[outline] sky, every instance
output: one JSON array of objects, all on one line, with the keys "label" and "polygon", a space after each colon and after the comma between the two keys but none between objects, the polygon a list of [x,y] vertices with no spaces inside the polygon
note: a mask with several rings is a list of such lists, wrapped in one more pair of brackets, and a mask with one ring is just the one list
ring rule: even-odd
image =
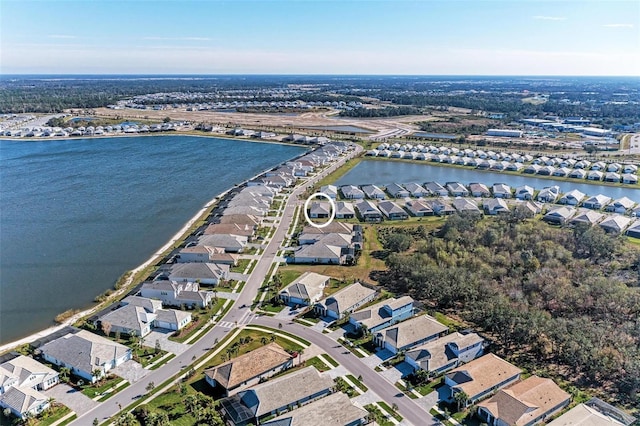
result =
[{"label": "sky", "polygon": [[379,0],[272,1],[162,0],[0,0],[0,74],[383,74],[406,75],[555,75],[640,76],[640,1],[636,0],[501,0]]}]

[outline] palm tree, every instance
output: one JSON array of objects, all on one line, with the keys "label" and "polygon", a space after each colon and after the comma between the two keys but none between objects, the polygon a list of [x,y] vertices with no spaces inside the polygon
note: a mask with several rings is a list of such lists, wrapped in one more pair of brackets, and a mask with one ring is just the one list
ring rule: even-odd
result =
[{"label": "palm tree", "polygon": [[460,411],[462,407],[466,406],[469,397],[464,391],[460,391],[454,394],[454,399],[456,402],[458,407],[458,411]]},{"label": "palm tree", "polygon": [[197,396],[193,394],[189,394],[191,395],[187,395],[185,399],[184,398],[185,407],[188,413],[193,414],[194,414],[199,406]]},{"label": "palm tree", "polygon": [[66,367],[61,367],[60,370],[59,374],[61,379],[65,382],[69,379],[70,373],[70,368]]},{"label": "palm tree", "polygon": [[270,342],[275,342],[277,337],[275,334],[276,333],[271,333],[270,336]]},{"label": "palm tree", "polygon": [[102,370],[97,368],[93,370],[92,369],[91,375],[97,379],[96,382],[99,384],[101,381],[103,377]]},{"label": "palm tree", "polygon": [[262,336],[260,340],[260,341],[262,345],[266,345],[268,341],[268,338],[266,336]]}]

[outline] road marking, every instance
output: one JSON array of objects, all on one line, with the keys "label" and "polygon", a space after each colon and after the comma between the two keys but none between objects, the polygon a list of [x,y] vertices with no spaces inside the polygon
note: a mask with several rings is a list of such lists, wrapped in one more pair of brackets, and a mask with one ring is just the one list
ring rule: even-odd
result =
[{"label": "road marking", "polygon": [[235,327],[235,325],[233,322],[225,321],[221,321],[216,324],[216,325],[224,328],[228,328],[231,329]]}]

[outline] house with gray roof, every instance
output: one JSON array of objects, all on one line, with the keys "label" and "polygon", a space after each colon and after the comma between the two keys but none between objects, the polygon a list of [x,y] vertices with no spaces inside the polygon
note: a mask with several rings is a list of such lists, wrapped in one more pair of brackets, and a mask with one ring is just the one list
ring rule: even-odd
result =
[{"label": "house with gray roof", "polygon": [[631,224],[627,229],[625,233],[627,236],[635,238],[640,238],[640,220],[637,220]]},{"label": "house with gray roof", "polygon": [[368,200],[363,200],[357,203],[356,203],[355,207],[361,219],[366,222],[381,222],[383,217],[382,213],[375,204]]},{"label": "house with gray roof", "polygon": [[389,193],[392,198],[405,198],[410,196],[410,193],[404,187],[399,184],[395,183],[394,183],[387,185],[386,189],[387,193]]},{"label": "house with gray roof", "polygon": [[512,191],[511,187],[505,184],[501,183],[495,183],[492,188],[493,196],[496,198],[500,198],[507,199],[512,197]]},{"label": "house with gray roof", "polygon": [[617,234],[622,234],[627,227],[631,223],[632,219],[628,217],[615,214],[608,217],[601,221],[599,225],[608,233]]},{"label": "house with gray roof", "polygon": [[308,210],[308,214],[310,218],[329,218],[331,214],[331,204],[328,202],[313,201],[310,205]]},{"label": "house with gray roof", "polygon": [[355,209],[353,203],[342,201],[336,202],[336,210],[335,217],[338,219],[351,219],[355,218]]},{"label": "house with gray roof", "polygon": [[28,418],[28,416],[36,416],[46,410],[50,406],[49,399],[47,396],[30,387],[11,387],[4,393],[0,395],[0,407],[4,409],[8,409],[13,415],[20,419]]},{"label": "house with gray roof", "polygon": [[629,210],[633,208],[636,203],[630,199],[626,197],[621,198],[617,199],[612,202],[605,207],[605,211],[609,212],[613,212],[621,214],[625,213]]},{"label": "house with gray roof", "polygon": [[179,282],[168,280],[155,280],[155,281],[143,283],[140,292],[140,296],[162,301],[163,305],[176,306],[197,306],[203,308],[208,306],[212,299],[213,293],[209,291],[200,291],[198,282]]},{"label": "house with gray roof", "polygon": [[[130,348],[85,330],[81,330],[75,333],[70,333],[47,343],[39,348],[44,360],[57,366],[70,368],[71,373],[93,383],[106,374],[112,369],[131,359],[132,353]],[[94,375],[97,370],[99,374]]]},{"label": "house with gray roof", "polygon": [[439,216],[447,215],[455,213],[457,211],[453,207],[450,202],[444,199],[434,199],[427,201],[434,213]]},{"label": "house with gray roof", "polygon": [[493,198],[489,199],[483,199],[483,209],[486,214],[490,215],[494,215],[507,213],[511,212],[507,204],[503,198]]},{"label": "house with gray roof", "polygon": [[638,182],[638,176],[634,174],[623,174],[622,177],[622,182],[626,184],[637,184]]},{"label": "house with gray roof", "polygon": [[217,285],[222,280],[228,279],[230,269],[229,265],[210,263],[201,263],[177,263],[170,266],[168,278],[173,281],[196,281],[204,285]]},{"label": "house with gray roof", "polygon": [[553,185],[555,186],[546,187],[539,191],[536,200],[542,202],[547,203],[551,203],[555,202],[558,197],[560,193],[560,189],[558,185]]},{"label": "house with gray roof", "polygon": [[622,178],[622,177],[619,173],[613,172],[606,172],[604,176],[604,181],[607,182],[612,182],[617,183],[621,182]]},{"label": "house with gray roof", "polygon": [[469,194],[469,192],[465,186],[460,183],[456,182],[449,182],[445,185],[450,194],[455,197],[467,197]]},{"label": "house with gray roof", "polygon": [[413,367],[415,371],[422,369],[431,375],[436,376],[483,355],[484,347],[484,339],[477,334],[470,332],[464,333],[454,332],[427,343],[415,347],[409,350],[405,354],[405,361]]},{"label": "house with gray roof", "polygon": [[225,252],[236,253],[242,252],[248,243],[248,238],[244,236],[229,234],[214,234],[212,235],[204,235],[198,238],[198,243],[199,245],[224,248]]},{"label": "house with gray roof", "polygon": [[338,189],[336,186],[332,185],[325,185],[320,188],[320,192],[326,195],[330,198],[336,201],[338,193]]},{"label": "house with gray roof", "polygon": [[141,307],[129,304],[101,316],[99,320],[100,324],[109,323],[111,326],[111,332],[129,335],[135,334],[136,336],[143,337],[150,333],[152,324],[156,318],[156,314],[148,311]]},{"label": "house with gray roof", "polygon": [[559,204],[563,204],[576,206],[585,198],[585,194],[578,190],[574,189],[564,194],[558,201]]},{"label": "house with gray roof", "polygon": [[577,225],[582,224],[591,226],[598,223],[604,216],[603,214],[596,212],[592,210],[584,209],[579,209],[577,213],[569,222],[572,225]]},{"label": "house with gray roof", "polygon": [[592,196],[583,201],[583,207],[595,210],[599,210],[606,206],[611,201],[611,197],[606,196],[602,194],[597,194],[599,195]]},{"label": "house with gray roof", "polygon": [[577,169],[574,169],[570,172],[568,177],[576,179],[585,179],[587,175],[587,173],[584,169],[580,169],[576,168]]},{"label": "house with gray roof", "polygon": [[481,213],[481,211],[476,203],[472,200],[465,198],[457,197],[459,198],[454,199],[452,203],[453,207],[460,213],[464,212],[471,213]]},{"label": "house with gray roof", "polygon": [[410,214],[414,216],[419,217],[430,216],[434,214],[433,210],[429,204],[422,200],[407,200],[405,205]]},{"label": "house with gray roof", "polygon": [[560,207],[554,208],[549,211],[543,216],[543,220],[549,223],[555,224],[562,225],[566,224],[576,213],[576,209],[574,208],[562,206],[564,207]]},{"label": "house with gray roof", "polygon": [[193,245],[181,249],[175,258],[177,263],[193,263],[197,262],[202,263],[214,263],[220,265],[228,265],[233,266],[237,265],[239,255],[231,253],[226,253],[224,248],[199,245]]},{"label": "house with gray roof", "polygon": [[521,200],[532,200],[534,195],[534,188],[528,185],[524,185],[517,187],[515,190],[515,198]]},{"label": "house with gray roof", "polygon": [[367,198],[372,199],[378,199],[383,200],[387,198],[383,190],[379,187],[375,185],[363,185],[361,188],[362,190],[365,194]]},{"label": "house with gray roof", "polygon": [[491,194],[488,188],[485,184],[479,183],[472,183],[469,185],[470,193],[473,197],[489,197],[492,195]]},{"label": "house with gray roof", "polygon": [[56,385],[59,381],[58,372],[31,358],[23,355],[19,355],[11,359],[0,364],[0,395],[6,392],[13,387],[27,387],[42,391],[46,390]]},{"label": "house with gray roof", "polygon": [[404,220],[408,218],[408,215],[406,211],[396,203],[392,201],[386,200],[387,201],[382,201],[378,203],[378,208],[384,215],[388,220]]},{"label": "house with gray roof", "polygon": [[357,329],[362,328],[371,333],[375,333],[381,329],[387,327],[403,320],[409,318],[413,315],[414,311],[413,305],[414,301],[410,296],[402,296],[404,297],[386,299],[366,308],[363,308],[352,313],[349,318],[349,322],[354,325]]},{"label": "house with gray roof", "polygon": [[153,327],[171,330],[180,330],[190,323],[192,319],[191,312],[172,309],[160,309],[155,312],[156,317],[153,323]]},{"label": "house with gray roof", "polygon": [[365,198],[365,194],[361,189],[356,186],[352,185],[345,185],[340,187],[340,191],[342,192],[343,198],[348,199],[354,199],[361,200]]},{"label": "house with gray roof", "polygon": [[221,400],[220,405],[223,416],[235,426],[244,426],[256,424],[261,424],[263,419],[290,411],[295,407],[299,407],[331,394],[334,381],[327,375],[321,375],[315,367],[311,366],[265,382]]},{"label": "house with gray roof", "polygon": [[440,323],[434,318],[428,315],[420,315],[396,324],[383,329],[374,334],[374,344],[388,350],[395,354],[403,350],[411,348],[438,338],[448,331],[448,327]]},{"label": "house with gray roof", "polygon": [[329,283],[330,277],[312,272],[305,272],[291,283],[279,292],[279,298],[287,304],[294,305],[299,305],[303,306],[312,305],[323,297],[324,290]]},{"label": "house with gray roof", "polygon": [[342,248],[334,245],[328,245],[322,242],[317,242],[313,244],[302,245],[294,252],[292,257],[288,258],[288,263],[317,264],[331,264],[338,265],[344,262],[345,258],[342,254]]},{"label": "house with gray roof", "polygon": [[261,424],[264,426],[296,426],[337,425],[354,426],[363,425],[369,423],[369,413],[365,410],[354,405],[346,394],[340,392],[336,392],[328,396],[320,399],[277,417]]},{"label": "house with gray roof", "polygon": [[312,233],[301,233],[298,237],[299,245],[306,245],[311,244],[322,243],[326,245],[330,245],[339,247],[343,249],[350,248],[352,245],[352,235],[348,234],[340,233],[328,233],[324,234]]},{"label": "house with gray roof", "polygon": [[437,182],[429,182],[425,183],[425,189],[427,189],[431,195],[444,197],[449,195],[449,191],[443,186]]},{"label": "house with gray roof", "polygon": [[319,315],[329,317],[335,319],[339,319],[352,312],[367,303],[373,300],[377,297],[377,291],[373,289],[356,282],[319,301],[314,305],[314,309]]},{"label": "house with gray roof", "polygon": [[591,400],[577,405],[552,421],[547,424],[550,426],[570,426],[574,425],[597,426],[631,426],[637,419],[622,410],[607,403],[597,398],[592,398]]},{"label": "house with gray roof", "polygon": [[429,191],[418,183],[412,182],[413,183],[408,183],[404,185],[405,189],[409,192],[412,197],[418,198],[422,197],[429,196]]}]

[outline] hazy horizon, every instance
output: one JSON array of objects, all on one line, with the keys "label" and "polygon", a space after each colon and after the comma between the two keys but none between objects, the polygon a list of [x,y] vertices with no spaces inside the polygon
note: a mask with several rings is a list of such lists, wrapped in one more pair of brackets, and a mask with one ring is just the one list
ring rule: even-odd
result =
[{"label": "hazy horizon", "polygon": [[288,1],[213,1],[196,0],[151,2],[147,1],[62,0],[54,2],[30,0],[2,0],[0,70],[1,74],[182,75],[346,75],[577,76],[640,76],[640,2],[631,0],[603,1],[579,0],[512,1],[502,0],[470,1],[419,0],[407,1]]}]

